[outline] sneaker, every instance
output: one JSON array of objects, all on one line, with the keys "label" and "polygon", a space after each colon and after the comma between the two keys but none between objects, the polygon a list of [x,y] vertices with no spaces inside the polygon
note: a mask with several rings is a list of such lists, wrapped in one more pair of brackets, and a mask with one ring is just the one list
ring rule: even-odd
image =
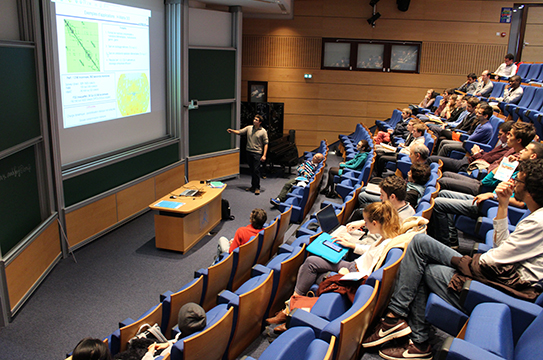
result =
[{"label": "sneaker", "polygon": [[282,311],[277,312],[275,316],[271,318],[267,318],[266,321],[267,324],[278,324],[285,323],[287,319],[287,316],[284,311],[280,310]]},{"label": "sneaker", "polygon": [[419,360],[432,360],[431,346],[427,344],[427,348],[423,350],[418,349],[410,339],[406,346],[394,347],[386,348],[379,350],[379,355],[383,358],[389,360],[398,360],[402,359]]},{"label": "sneaker", "polygon": [[365,348],[373,347],[379,345],[380,345],[393,339],[402,337],[411,333],[411,329],[407,323],[404,319],[398,318],[394,324],[390,324],[386,323],[383,318],[374,330],[372,334],[367,337],[363,340],[362,345]]},{"label": "sneaker", "polygon": [[260,195],[260,189],[256,189],[254,192],[255,195]]},{"label": "sneaker", "polygon": [[245,189],[245,191],[252,192],[256,191],[255,190],[254,188],[250,187],[249,187]]},{"label": "sneaker", "polygon": [[273,206],[278,207],[280,205],[281,201],[280,202],[279,198],[270,198],[270,202]]}]

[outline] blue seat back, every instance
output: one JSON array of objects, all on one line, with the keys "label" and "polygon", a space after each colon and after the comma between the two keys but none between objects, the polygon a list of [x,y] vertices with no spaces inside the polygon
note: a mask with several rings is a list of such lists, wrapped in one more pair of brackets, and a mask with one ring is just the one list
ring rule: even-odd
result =
[{"label": "blue seat back", "polygon": [[543,311],[537,317],[528,327],[524,332],[520,338],[516,345],[514,354],[514,358],[519,360],[522,359],[537,359],[542,357],[543,351],[543,341],[541,341],[541,335],[543,332]]},{"label": "blue seat back", "polygon": [[523,80],[529,81],[532,79],[537,79],[543,67],[543,64],[532,64],[526,76]]},{"label": "blue seat back", "polygon": [[516,75],[520,76],[521,78],[525,78],[530,68],[531,64],[527,64],[526,63],[518,65],[518,67]]},{"label": "blue seat back", "polygon": [[507,83],[497,82],[493,82],[493,88],[491,94],[490,93],[489,97],[502,97],[503,95],[506,84]]},{"label": "blue seat back", "polygon": [[495,147],[498,140],[498,135],[499,131],[498,128],[501,123],[503,123],[503,120],[493,115],[492,115],[489,121],[490,121],[493,130],[492,135],[492,136],[489,143],[487,144],[489,145],[493,148]]}]

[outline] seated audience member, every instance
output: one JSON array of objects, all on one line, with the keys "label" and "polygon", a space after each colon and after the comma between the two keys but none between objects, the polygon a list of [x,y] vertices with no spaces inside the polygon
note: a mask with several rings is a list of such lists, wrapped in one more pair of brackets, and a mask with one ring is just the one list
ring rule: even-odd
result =
[{"label": "seated audience member", "polygon": [[90,338],[85,338],[80,341],[74,349],[72,355],[72,360],[111,360],[112,358],[108,346],[102,340]]},{"label": "seated audience member", "polygon": [[312,160],[308,160],[303,163],[297,167],[297,172],[298,176],[286,182],[279,194],[276,198],[271,198],[270,203],[275,206],[278,206],[282,202],[283,202],[287,199],[287,195],[295,184],[303,180],[298,178],[302,177],[308,180],[303,182],[309,182],[314,175],[317,168],[319,164],[323,161],[324,157],[321,153],[318,153],[313,156]]},{"label": "seated audience member", "polygon": [[441,116],[441,114],[445,108],[449,100],[449,97],[454,94],[454,89],[446,89],[441,93],[442,98],[439,104],[434,104],[438,107],[437,108],[434,113],[434,115],[442,117]]},{"label": "seated audience member", "polygon": [[479,81],[474,95],[480,97],[488,97],[491,93],[493,89],[493,83],[490,78],[491,76],[489,71],[487,70],[486,70],[482,72],[481,77]]},{"label": "seated audience member", "polygon": [[423,144],[415,144],[409,148],[410,151],[409,156],[412,165],[413,164],[418,163],[431,165],[430,164],[432,163],[428,160],[429,154],[429,149]]},{"label": "seated audience member", "polygon": [[[509,85],[507,85],[502,97],[495,98],[490,96],[489,101],[496,101],[505,103],[518,104],[521,99],[523,95],[523,88],[519,85],[521,85],[521,77],[517,75],[513,75],[509,80]],[[496,105],[495,109],[499,109]]]},{"label": "seated audience member", "polygon": [[357,147],[358,152],[353,159],[346,162],[341,162],[338,167],[331,167],[328,172],[327,184],[323,190],[321,190],[321,194],[325,194],[327,198],[328,197],[335,197],[339,196],[335,192],[334,175],[342,175],[344,169],[350,169],[354,170],[359,171],[363,168],[369,153],[372,150],[369,144],[366,140],[362,140],[358,142]]},{"label": "seated audience member", "polygon": [[401,221],[415,214],[415,210],[406,199],[407,197],[407,182],[403,179],[394,175],[384,179],[379,183],[380,195],[371,194],[364,191],[361,192],[358,197],[360,208],[354,211],[349,221],[348,227],[351,225],[356,227],[356,224],[351,224],[351,222],[362,219],[362,210],[369,204],[381,201],[389,201],[397,211]]},{"label": "seated audience member", "polygon": [[431,109],[432,106],[436,106],[440,104],[434,104],[435,99],[439,94],[433,89],[428,89],[426,94],[422,101],[419,103],[418,107],[420,108]]},{"label": "seated audience member", "polygon": [[533,124],[521,122],[517,122],[513,124],[507,140],[508,151],[504,153],[502,157],[496,160],[488,166],[488,175],[482,180],[475,179],[452,172],[444,172],[442,177],[439,181],[442,190],[450,190],[475,195],[479,194],[481,185],[485,186],[490,191],[496,187],[498,181],[494,179],[494,172],[498,167],[503,157],[508,157],[512,155],[518,155],[534,138],[536,133]]},{"label": "seated audience member", "polygon": [[[344,267],[350,272],[363,272],[370,273],[378,262],[391,239],[400,234],[400,220],[397,212],[390,202],[386,201],[370,204],[364,209],[363,214],[366,228],[369,230],[369,234],[375,235],[376,241],[369,246],[356,245],[346,240],[336,238],[335,242],[344,247],[353,249],[355,254],[361,255],[359,258],[351,262],[342,260],[336,264],[334,264],[318,256],[309,256],[299,269],[293,296],[302,295],[306,295],[310,288],[315,282],[319,275],[331,271],[337,272]],[[266,319],[267,324],[280,324],[285,322],[288,314],[288,308],[277,313],[275,317]],[[286,331],[286,326],[281,326],[273,331],[278,332]]]},{"label": "seated audience member", "polygon": [[467,75],[467,81],[458,88],[456,89],[459,91],[463,93],[470,94],[476,93],[475,92],[477,85],[477,76],[475,73],[471,73]]},{"label": "seated audience member", "polygon": [[464,96],[459,95],[455,95],[456,99],[453,112],[451,113],[451,117],[447,119],[441,124],[435,124],[431,122],[426,123],[431,131],[433,132],[437,139],[436,147],[439,146],[439,141],[443,139],[452,139],[452,133],[451,129],[455,128],[463,123],[470,113],[466,109],[468,105],[468,98]]},{"label": "seated audience member", "polygon": [[380,130],[377,135],[373,139],[375,144],[379,144],[382,142],[386,143],[390,143],[394,137],[406,138],[409,133],[408,126],[409,120],[412,115],[412,111],[408,108],[404,108],[402,111],[402,118],[397,124],[394,129],[390,129],[386,132]]},{"label": "seated audience member", "polygon": [[506,55],[505,56],[504,63],[503,63],[498,67],[494,73],[495,75],[495,79],[497,80],[501,77],[511,77],[511,76],[516,74],[517,70],[517,66],[514,62],[514,55],[510,53]]},{"label": "seated audience member", "polygon": [[[487,105],[481,105],[476,111],[476,113],[478,124],[467,140],[485,144],[489,142],[492,136],[493,130],[492,124],[490,122],[490,118],[493,114],[493,108]],[[465,151],[463,147],[463,142],[452,140],[442,140],[438,152],[438,156],[449,156],[450,152],[454,150]]]},{"label": "seated audience member", "polygon": [[408,173],[407,182],[407,190],[406,201],[410,203],[413,208],[417,207],[420,200],[424,193],[426,188],[426,184],[429,180],[431,175],[431,170],[428,164],[424,163],[417,162],[412,164]]},{"label": "seated audience member", "polygon": [[[430,162],[438,162],[440,159],[443,163],[442,172],[448,171],[457,172],[466,172],[470,164],[477,160],[480,165],[476,168],[481,169],[486,168],[494,161],[503,157],[504,153],[508,151],[507,140],[509,132],[513,124],[513,121],[502,122],[498,127],[498,141],[494,149],[487,153],[485,153],[476,143],[471,150],[471,156],[466,156],[461,159],[456,159],[440,156],[430,156]],[[482,162],[486,163],[485,166]]]},{"label": "seated audience member", "polygon": [[142,359],[143,360],[152,360],[159,357],[154,355],[157,350],[162,350],[159,356],[165,356],[166,354],[170,354],[172,346],[179,340],[202,330],[205,329],[207,321],[205,310],[199,305],[195,303],[187,303],[180,308],[178,315],[178,327],[180,332],[177,334],[175,338],[165,343],[156,343],[149,346],[148,351]]},{"label": "seated audience member", "polygon": [[[448,190],[442,190],[435,199],[434,209],[432,213],[432,218],[430,222],[429,230],[432,229],[431,235],[437,240],[447,245],[453,246],[458,246],[458,234],[455,226],[454,215],[465,215],[476,219],[482,215],[479,210],[480,205],[483,201],[495,198],[495,193],[491,192],[480,194],[476,196]],[[531,159],[543,159],[543,144],[537,142],[533,142],[519,152],[519,161],[525,161]],[[511,197],[509,206],[523,208],[525,204]]]},{"label": "seated audience member", "polygon": [[223,236],[219,239],[218,248],[218,255],[224,252],[230,253],[240,246],[246,243],[250,240],[252,236],[256,236],[262,229],[267,219],[267,213],[262,209],[253,209],[250,216],[250,224],[244,227],[238,228],[233,239],[231,240]]},{"label": "seated audience member", "polygon": [[[542,228],[543,220],[543,159],[526,160],[520,164],[517,178],[501,183],[496,190],[499,205],[497,215],[494,220],[494,247],[484,254],[476,254],[473,258],[465,256],[425,234],[416,234],[410,243],[402,260],[390,302],[384,318],[364,339],[361,345],[365,348],[374,347],[388,342],[393,339],[409,336],[409,341],[397,346],[380,348],[380,356],[389,359],[432,359],[432,354],[429,342],[430,326],[425,319],[425,309],[428,295],[431,291],[461,311],[463,307],[460,303],[460,293],[465,281],[471,278],[495,287],[504,292],[532,301],[542,292],[539,283],[543,276]],[[518,223],[514,232],[509,234],[507,212],[510,197],[514,191],[516,199],[525,203],[531,214]],[[466,268],[472,269],[468,275],[464,272]]]},{"label": "seated audience member", "polygon": [[454,112],[454,114],[458,113],[458,110],[456,113],[455,111],[457,108],[457,100],[459,96],[455,94],[449,96],[449,100],[447,105],[445,108],[444,112],[444,116],[442,116],[442,119],[446,119],[448,122]]},{"label": "seated audience member", "polygon": [[464,97],[462,101],[462,106],[466,106],[466,110],[460,115],[458,120],[462,120],[458,123],[452,124],[434,125],[430,125],[429,128],[434,134],[437,138],[434,147],[434,151],[436,154],[442,140],[452,140],[453,136],[453,131],[456,130],[469,131],[476,121],[476,114],[475,112],[480,102],[478,98],[474,97],[470,97],[468,98]]},{"label": "seated audience member", "polygon": [[[425,139],[424,135],[427,128],[427,126],[421,123],[419,123],[412,126],[413,130],[412,133],[413,141],[408,145],[400,144],[397,149],[397,152],[404,154],[409,155],[410,151],[410,147],[416,144],[425,144]],[[387,162],[391,161],[396,162],[397,158],[397,154],[390,152],[385,152],[381,155],[376,152],[376,176],[380,177],[385,169]]]}]

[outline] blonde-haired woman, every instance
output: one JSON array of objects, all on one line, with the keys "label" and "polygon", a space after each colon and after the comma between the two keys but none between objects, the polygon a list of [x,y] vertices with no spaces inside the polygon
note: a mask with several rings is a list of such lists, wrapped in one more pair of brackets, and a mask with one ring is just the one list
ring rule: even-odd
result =
[{"label": "blonde-haired woman", "polygon": [[[351,272],[365,272],[370,273],[380,259],[383,252],[390,240],[400,234],[400,220],[396,210],[388,200],[384,202],[376,202],[369,205],[363,210],[363,214],[365,225],[369,232],[376,237],[376,241],[370,245],[355,244],[349,241],[342,239],[335,239],[336,243],[344,247],[353,249],[355,254],[362,255],[354,261],[346,261],[342,260],[336,264],[330,262],[318,256],[309,256],[299,270],[295,287],[294,295],[306,295],[310,288],[315,282],[318,276],[323,273],[330,271],[338,272],[341,268],[345,268]],[[276,324],[283,323],[286,319],[287,313],[285,308],[274,317],[266,320],[269,324]],[[279,330],[287,329],[284,327]],[[278,332],[276,327],[275,332]]]}]

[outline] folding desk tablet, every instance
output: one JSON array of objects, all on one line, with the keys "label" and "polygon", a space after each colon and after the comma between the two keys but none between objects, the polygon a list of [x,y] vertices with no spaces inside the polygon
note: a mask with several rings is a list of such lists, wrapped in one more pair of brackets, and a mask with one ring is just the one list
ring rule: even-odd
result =
[{"label": "folding desk tablet", "polygon": [[[221,221],[221,195],[226,185],[220,188],[214,188],[207,185],[203,185],[198,181],[192,181],[177,189],[150,205],[151,209],[158,211],[155,215],[155,237],[156,247],[164,249],[185,252],[191,248]],[[187,194],[186,190],[199,190],[194,196],[181,196],[181,194]]]}]

